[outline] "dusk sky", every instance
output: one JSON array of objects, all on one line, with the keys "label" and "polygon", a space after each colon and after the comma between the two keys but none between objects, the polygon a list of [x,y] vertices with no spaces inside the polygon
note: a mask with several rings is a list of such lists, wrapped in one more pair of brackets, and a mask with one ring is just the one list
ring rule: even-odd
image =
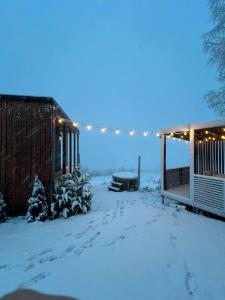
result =
[{"label": "dusk sky", "polygon": [[[0,5],[1,14],[0,23],[1,46],[0,51],[0,93],[42,96],[52,96],[73,120],[100,126],[125,129],[147,130],[156,131],[168,126],[210,120],[217,118],[213,111],[209,110],[203,99],[205,93],[216,86],[216,72],[207,63],[207,58],[203,52],[202,35],[212,27],[209,18],[208,0],[146,0],[72,1],[45,0],[31,1],[1,0]],[[81,164],[91,169],[100,170],[123,167],[127,168],[136,167],[137,155],[142,154],[142,165],[144,169],[158,169],[160,165],[160,140],[155,137],[130,137],[126,135],[116,136],[112,133],[102,134],[96,131],[90,132],[81,129]],[[180,152],[173,150],[174,165],[179,162]]]}]

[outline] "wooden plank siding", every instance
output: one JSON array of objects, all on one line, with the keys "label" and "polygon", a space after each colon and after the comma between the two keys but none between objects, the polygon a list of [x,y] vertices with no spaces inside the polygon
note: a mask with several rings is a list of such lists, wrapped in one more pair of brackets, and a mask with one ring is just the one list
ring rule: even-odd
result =
[{"label": "wooden plank siding", "polygon": [[[56,103],[53,98],[41,97],[16,96],[0,95],[0,192],[2,192],[6,201],[8,212],[11,216],[23,215],[27,212],[28,205],[27,201],[30,197],[35,175],[38,175],[45,187],[49,204],[50,204],[54,190],[55,162],[56,144],[55,140],[56,132],[56,117],[68,118],[67,116]],[[68,149],[64,152],[66,163],[68,159]],[[78,129],[72,129],[77,135]]]}]

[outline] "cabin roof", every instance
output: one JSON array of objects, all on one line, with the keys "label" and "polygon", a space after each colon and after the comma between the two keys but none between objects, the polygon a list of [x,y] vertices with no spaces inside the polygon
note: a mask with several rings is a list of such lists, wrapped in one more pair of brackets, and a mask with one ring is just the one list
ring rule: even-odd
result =
[{"label": "cabin roof", "polygon": [[224,119],[220,119],[211,121],[196,123],[194,123],[186,125],[178,125],[173,127],[167,128],[163,128],[161,131],[161,133],[165,133],[176,132],[188,131],[191,129],[200,129],[216,127],[220,127],[225,126],[225,117]]},{"label": "cabin roof", "polygon": [[36,96],[21,95],[5,94],[0,94],[0,100],[2,100],[1,98],[5,99],[11,101],[9,100],[16,101],[45,101],[56,104],[56,102],[53,97]]},{"label": "cabin roof", "polygon": [[0,102],[1,100],[16,101],[23,101],[28,102],[32,101],[39,102],[48,102],[49,104],[53,104],[56,108],[57,109],[61,112],[64,118],[70,120],[70,119],[68,116],[57,102],[53,97],[45,96],[34,96],[22,95],[4,94],[0,94]]}]

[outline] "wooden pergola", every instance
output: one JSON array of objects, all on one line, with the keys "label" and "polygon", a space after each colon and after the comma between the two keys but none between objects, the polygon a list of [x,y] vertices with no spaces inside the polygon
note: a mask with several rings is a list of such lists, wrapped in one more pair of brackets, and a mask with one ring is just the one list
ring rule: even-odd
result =
[{"label": "wooden pergola", "polygon": [[[175,200],[217,215],[225,217],[225,166],[224,162],[225,136],[225,119],[219,121],[200,123],[202,124],[193,124],[185,126],[179,126],[161,130],[161,194],[164,200],[164,197]],[[184,166],[180,168],[168,169],[167,166],[167,139],[178,139],[183,140],[189,143],[189,166]]]}]

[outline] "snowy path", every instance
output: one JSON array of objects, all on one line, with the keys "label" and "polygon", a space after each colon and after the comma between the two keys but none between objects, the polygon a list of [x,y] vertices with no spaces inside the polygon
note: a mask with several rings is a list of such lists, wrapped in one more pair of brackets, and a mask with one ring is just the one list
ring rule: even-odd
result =
[{"label": "snowy path", "polygon": [[46,292],[75,296],[81,299],[105,300],[118,299],[225,299],[225,222],[218,221],[184,211],[178,211],[173,207],[162,206],[157,192],[148,193],[134,192],[113,193],[107,191],[107,178],[93,180],[95,193],[92,211],[87,216],[78,216],[65,220],[57,220],[51,222],[27,224],[21,219],[14,219],[0,226],[0,296],[18,287],[31,288]]}]

